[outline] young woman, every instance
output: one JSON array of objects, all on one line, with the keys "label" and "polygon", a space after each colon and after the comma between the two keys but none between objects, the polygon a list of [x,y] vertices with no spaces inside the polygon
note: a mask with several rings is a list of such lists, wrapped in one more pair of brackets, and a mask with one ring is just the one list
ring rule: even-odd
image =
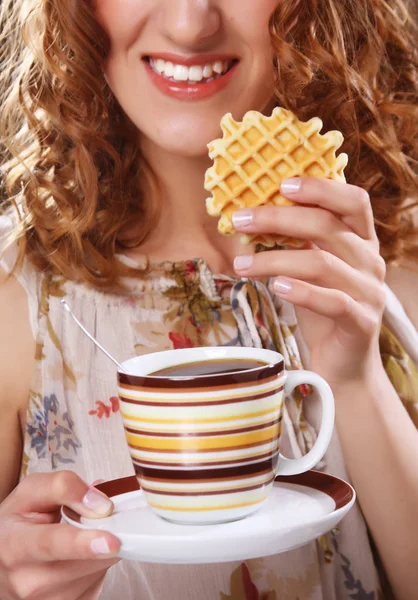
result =
[{"label": "young woman", "polygon": [[[417,60],[413,4],[400,0],[106,0],[3,0],[1,5],[2,123],[4,214],[0,220],[2,246],[0,298],[0,440],[0,580],[1,598],[83,599],[226,600],[294,598],[333,600],[389,597],[389,583],[398,600],[411,600],[416,594],[418,575],[414,565],[418,554],[417,311],[418,276],[413,269],[413,205],[417,198]],[[113,505],[91,485],[95,481],[133,474],[116,397],[114,368],[82,335],[59,306],[62,297],[118,360],[163,349],[202,345],[259,345],[283,352],[288,368],[308,368],[328,379],[336,398],[337,428],[322,468],[353,482],[360,501],[338,528],[317,542],[278,556],[236,564],[170,566],[117,562],[118,539],[101,531],[81,532],[59,523],[59,508],[63,503],[88,516],[109,514]],[[305,250],[279,249],[252,256],[235,237],[222,239],[205,210],[204,172],[209,165],[206,144],[220,135],[219,120],[228,111],[238,120],[251,108],[269,114],[276,104],[293,110],[299,118],[322,117],[325,128],[343,131],[349,162],[346,185],[321,178],[285,181],[281,192],[296,204],[291,207],[263,207],[234,214],[234,224],[240,231],[284,234],[307,240]],[[315,438],[316,409],[308,397],[288,400],[287,452],[304,453]]]}]

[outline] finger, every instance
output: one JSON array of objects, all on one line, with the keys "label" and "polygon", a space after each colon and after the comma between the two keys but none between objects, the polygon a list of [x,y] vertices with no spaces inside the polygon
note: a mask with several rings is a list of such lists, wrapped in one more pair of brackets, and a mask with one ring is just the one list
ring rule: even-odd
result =
[{"label": "finger", "polygon": [[[104,582],[104,576],[98,581],[94,581],[90,587],[81,594],[78,598],[78,600],[94,600],[100,598],[100,595],[103,588]],[[63,600],[71,600],[71,598],[67,598]]]},{"label": "finger", "polygon": [[37,589],[46,582],[48,586],[52,588],[72,581],[78,577],[80,578],[104,571],[120,561],[119,557],[101,560],[84,560],[58,561],[47,563],[36,563],[25,565],[16,569],[14,573],[16,581],[32,581],[33,587]]},{"label": "finger", "polygon": [[316,207],[291,206],[281,207],[267,205],[251,209],[247,209],[234,213],[232,217],[235,229],[248,234],[255,233],[276,234],[311,241],[318,247],[333,254],[356,269],[360,269],[378,275],[378,278],[383,280],[385,271],[384,262],[378,252],[378,243],[366,241],[353,232],[338,216],[327,210]]},{"label": "finger", "polygon": [[38,513],[49,513],[58,509],[63,505],[67,506],[82,516],[90,518],[100,518],[110,515],[113,510],[113,503],[107,496],[95,488],[88,485],[72,471],[61,471],[56,473],[34,474],[29,476],[21,482],[10,496],[5,501],[14,514],[19,514],[28,518],[36,520]]},{"label": "finger", "polygon": [[316,177],[290,179],[283,181],[281,185],[281,194],[292,201],[310,205],[316,205],[342,216],[344,222],[356,233],[364,239],[373,240],[377,238],[374,225],[373,214],[369,195],[364,189],[338,181]]},{"label": "finger", "polygon": [[40,525],[33,525],[29,527],[24,521],[13,526],[8,548],[0,550],[2,562],[12,568],[21,565],[40,562],[47,562],[81,560],[107,559],[116,557],[120,549],[119,539],[108,532],[95,530],[80,530],[67,524]]},{"label": "finger", "polygon": [[377,311],[371,310],[357,302],[349,295],[339,290],[318,287],[305,282],[292,279],[280,278],[274,280],[273,289],[275,293],[293,304],[334,320],[343,331],[351,336],[357,336],[359,332],[369,334],[374,333],[378,327],[379,316]]},{"label": "finger", "polygon": [[332,289],[338,289],[359,301],[366,301],[373,304],[376,298],[379,302],[382,295],[381,284],[367,274],[355,269],[334,255],[322,250],[315,249],[313,250],[289,250],[273,251],[251,255],[238,256],[235,260],[234,264],[236,272],[241,276],[258,278],[263,277],[281,276],[305,281],[320,286]]},{"label": "finger", "polygon": [[107,573],[103,573],[103,575],[99,577],[96,575],[92,575],[78,579],[64,589],[54,590],[45,596],[40,596],[35,599],[36,600],[98,600],[100,591],[103,585],[104,578]]},{"label": "finger", "polygon": [[117,563],[121,559],[107,559],[102,561],[92,560],[82,561],[78,560],[72,561],[28,564],[15,569],[10,575],[9,580],[19,597],[31,597],[37,595],[44,598],[47,594],[57,590],[67,589],[67,585],[79,579],[94,575],[98,577],[101,572],[105,573],[107,569]]}]

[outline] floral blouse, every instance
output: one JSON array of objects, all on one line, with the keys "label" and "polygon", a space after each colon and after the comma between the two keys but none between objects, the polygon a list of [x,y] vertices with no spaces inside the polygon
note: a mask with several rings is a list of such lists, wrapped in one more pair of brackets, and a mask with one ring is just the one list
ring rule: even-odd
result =
[{"label": "floral blouse", "polygon": [[[213,275],[202,259],[151,265],[140,278],[128,280],[129,294],[121,295],[106,293],[37,270],[26,262],[17,277],[28,294],[31,323],[36,342],[36,367],[33,376],[26,423],[21,478],[32,472],[46,472],[71,468],[89,483],[97,479],[113,479],[133,474],[119,407],[114,366],[79,330],[62,308],[59,301],[65,297],[75,313],[96,338],[121,362],[136,355],[168,349],[215,345],[252,346],[279,350],[283,355],[288,369],[302,368],[302,359],[307,360],[307,352],[300,335],[292,306],[272,296],[267,283]],[[122,597],[126,600],[324,600],[376,600],[384,597],[367,529],[359,505],[355,506],[336,529],[312,543],[283,554],[240,563],[223,563],[207,565],[160,565],[122,561],[108,571],[101,597],[106,600]],[[392,307],[387,316],[392,326],[402,322],[403,342],[386,327],[382,328],[381,345],[384,364],[411,416],[417,424],[418,375],[415,366],[418,335],[392,293],[387,291]],[[300,457],[315,442],[318,417],[310,388],[302,388],[286,403],[284,453]],[[349,481],[336,431],[326,456],[318,468]],[[12,268],[17,248],[9,247],[0,259],[0,264],[7,272]],[[9,218],[0,217],[0,244],[12,227]]]}]

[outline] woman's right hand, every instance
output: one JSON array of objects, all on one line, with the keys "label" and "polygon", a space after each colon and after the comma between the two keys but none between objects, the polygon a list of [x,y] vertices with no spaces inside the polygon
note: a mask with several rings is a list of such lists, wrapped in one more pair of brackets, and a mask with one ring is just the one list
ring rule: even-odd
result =
[{"label": "woman's right hand", "polygon": [[0,505],[0,580],[1,600],[29,599],[34,600],[92,600],[98,598],[107,570],[118,561],[116,557],[120,548],[120,541],[108,532],[93,530],[80,530],[60,522],[60,507],[65,505],[84,517],[93,518],[105,517],[112,513],[113,503],[103,494],[85,483],[72,471],[63,471],[55,473],[28,475]]}]

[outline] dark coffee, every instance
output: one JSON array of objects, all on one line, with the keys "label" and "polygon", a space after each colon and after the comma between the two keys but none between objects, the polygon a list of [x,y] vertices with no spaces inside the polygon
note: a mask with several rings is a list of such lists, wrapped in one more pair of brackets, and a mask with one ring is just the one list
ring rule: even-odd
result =
[{"label": "dark coffee", "polygon": [[219,359],[186,363],[181,364],[159,370],[150,374],[151,376],[172,377],[184,377],[220,374],[225,374],[244,371],[269,365],[265,362],[252,359],[237,359],[228,358],[224,359]]}]

